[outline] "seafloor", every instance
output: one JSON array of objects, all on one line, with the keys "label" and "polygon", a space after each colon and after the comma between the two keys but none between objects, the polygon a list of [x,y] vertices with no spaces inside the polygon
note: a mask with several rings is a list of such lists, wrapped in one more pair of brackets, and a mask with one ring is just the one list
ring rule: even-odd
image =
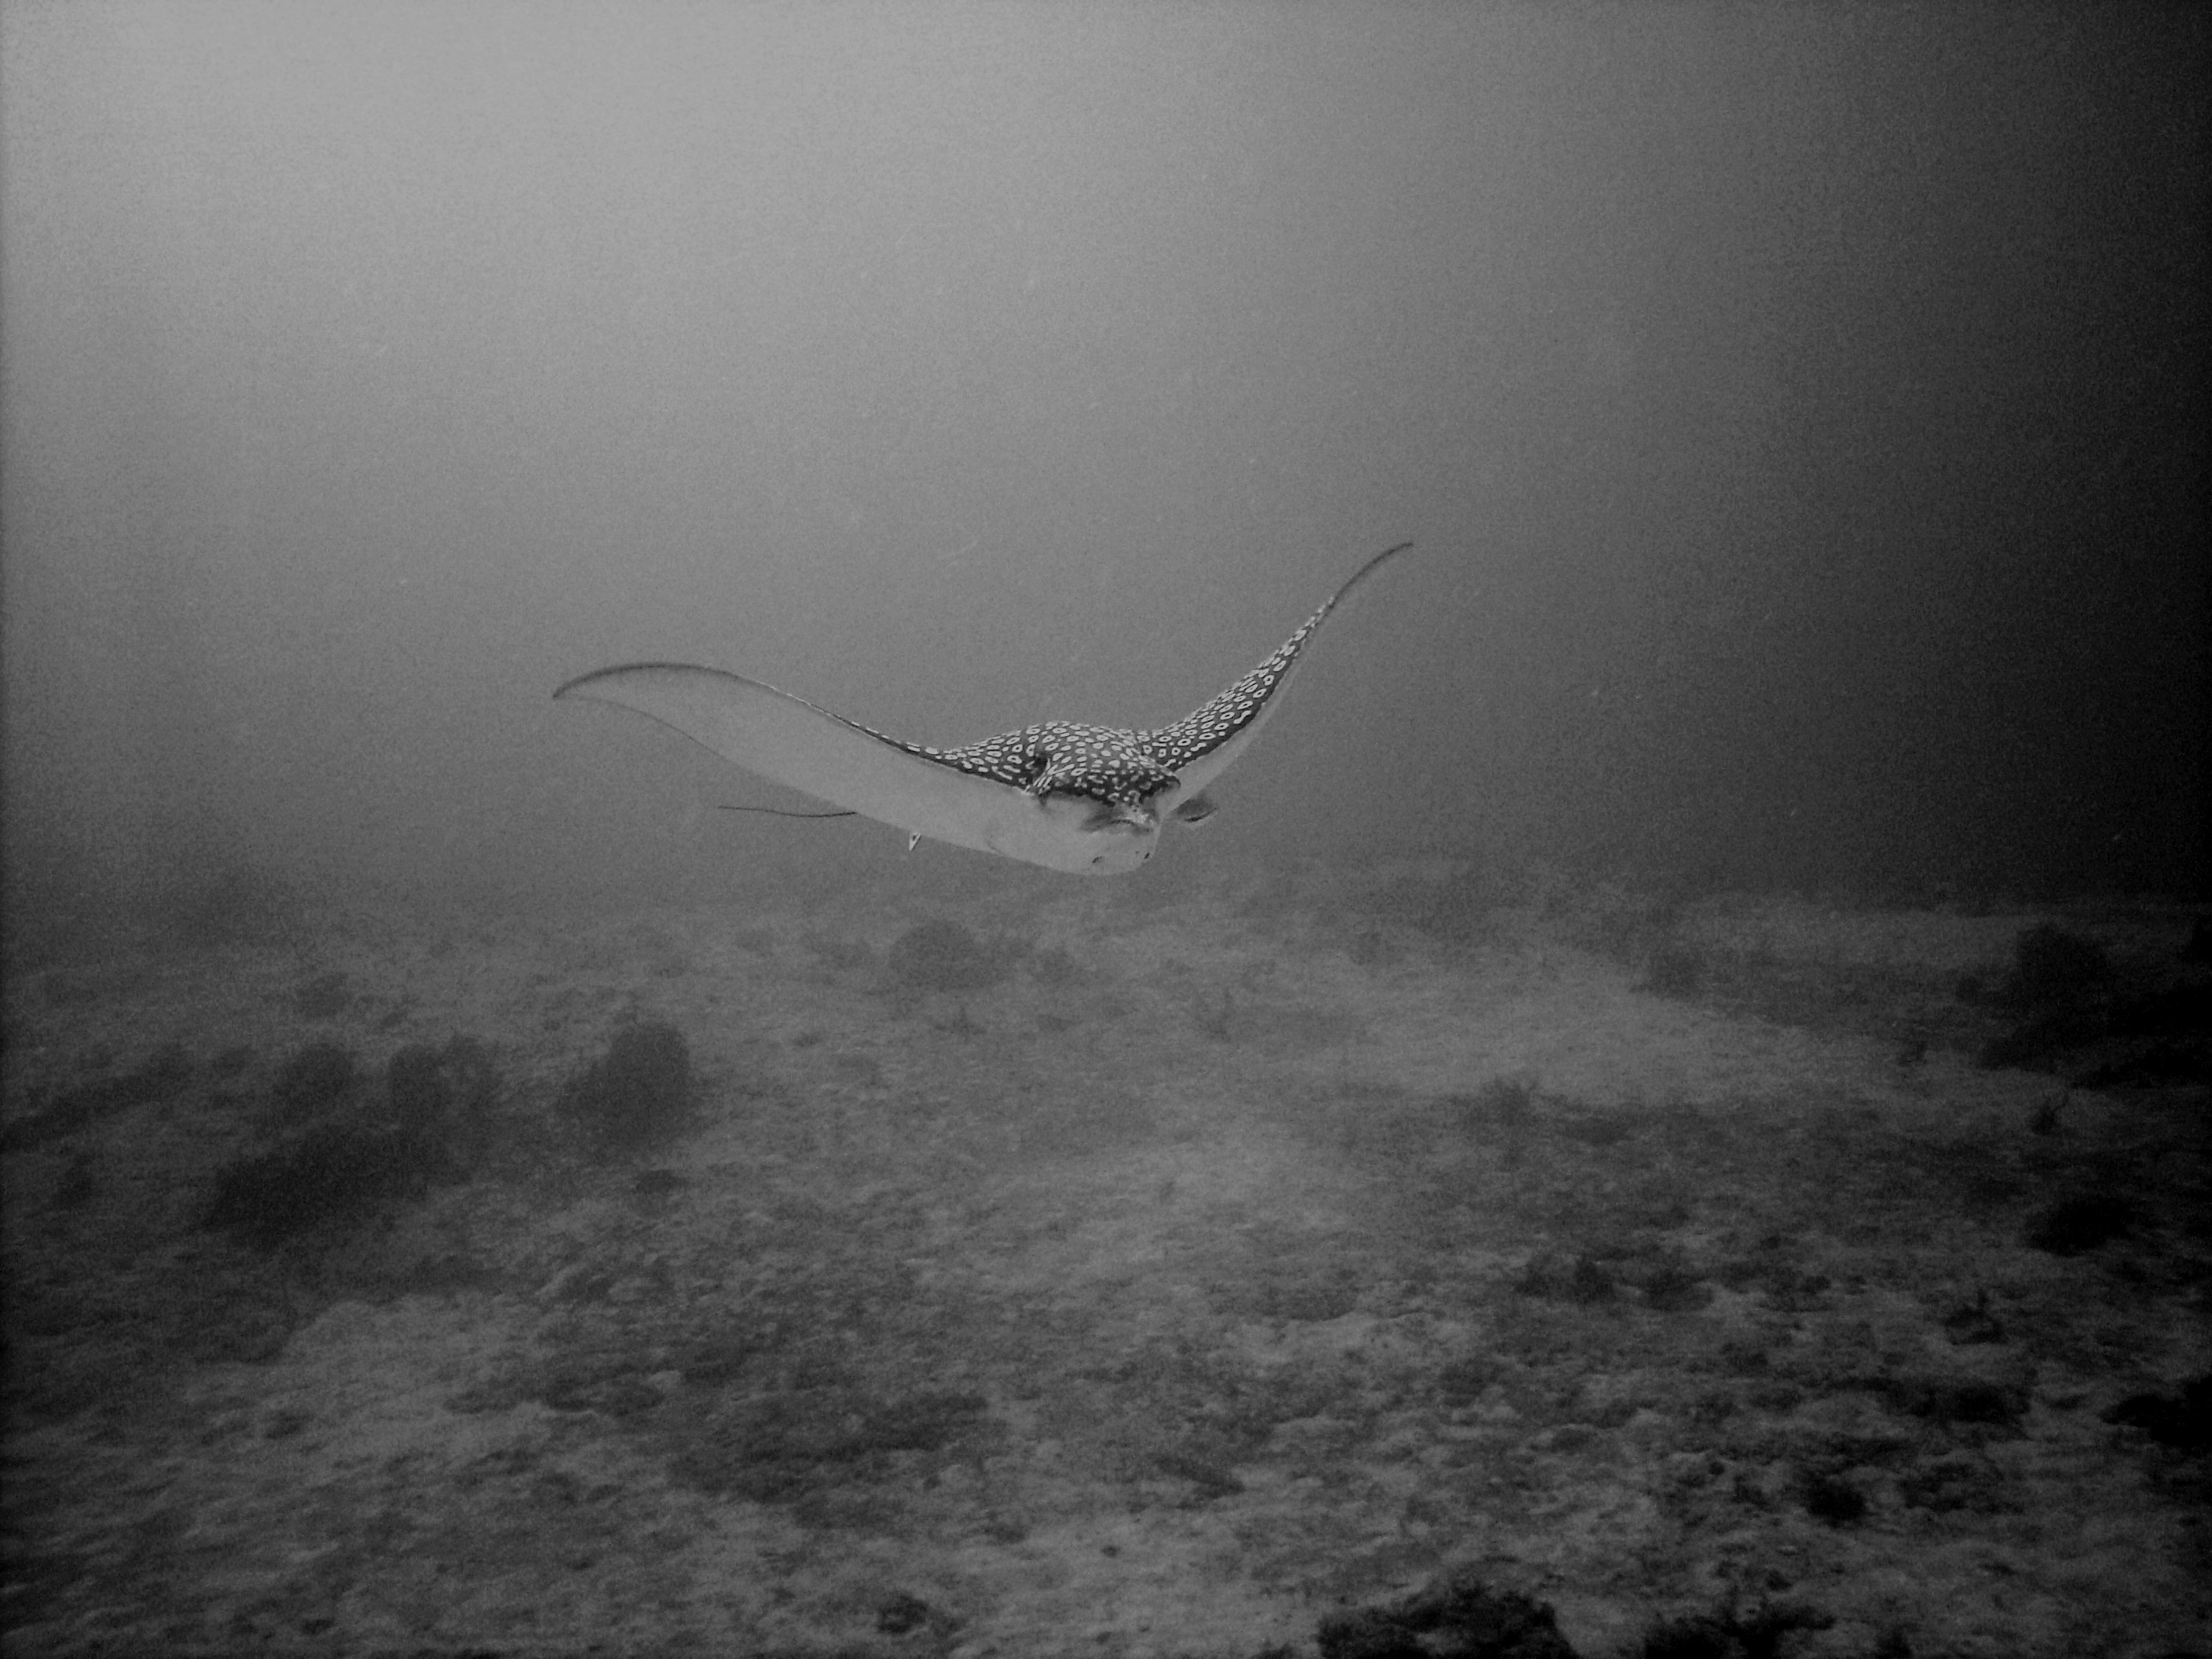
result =
[{"label": "seafloor", "polygon": [[1540,884],[1506,896],[1441,864],[1162,896],[1142,882],[1048,884],[934,908],[872,891],[805,908],[652,911],[573,920],[261,915],[15,963],[6,989],[6,1652],[1323,1656],[2159,1656],[2212,1652],[2208,1458],[2207,930],[2182,908],[1872,908]]}]

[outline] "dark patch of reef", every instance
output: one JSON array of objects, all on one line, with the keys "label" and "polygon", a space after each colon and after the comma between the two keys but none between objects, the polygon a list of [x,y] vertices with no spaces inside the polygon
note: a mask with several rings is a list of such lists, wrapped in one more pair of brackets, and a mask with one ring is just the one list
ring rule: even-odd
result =
[{"label": "dark patch of reef", "polygon": [[[1552,1606],[1516,1590],[1494,1589],[1465,1571],[1444,1574],[1420,1590],[1396,1601],[1330,1613],[1320,1620],[1315,1640],[1321,1659],[1577,1659],[1577,1651],[1559,1632]],[[1632,1652],[1640,1659],[1778,1659],[1798,1633],[1828,1631],[1835,1625],[1832,1615],[1807,1605],[1765,1602],[1742,1608],[1732,1601],[1711,1612],[1663,1618],[1653,1623]],[[1892,1630],[1863,1651],[1867,1659],[1909,1659],[1913,1650],[1903,1632]],[[1253,1659],[1294,1659],[1297,1650],[1285,1646],[1261,1650]]]},{"label": "dark patch of reef", "polygon": [[1493,1591],[1472,1577],[1452,1575],[1394,1603],[1329,1615],[1321,1621],[1316,1638],[1322,1659],[1576,1659],[1575,1650],[1558,1632],[1553,1607],[1515,1591]]},{"label": "dark patch of reef", "polygon": [[1987,1067],[2019,1067],[2054,1073],[2076,1086],[2093,1088],[2152,1088],[2212,1082],[2212,975],[2199,955],[2197,933],[2172,961],[2117,961],[2099,942],[2051,923],[2024,930],[2016,942],[2013,964],[1993,986],[1970,977],[1959,987],[1962,1001],[1980,1004],[2006,1017],[2008,1026],[1983,1047],[1979,1061]]},{"label": "dark patch of reef", "polygon": [[424,1195],[433,1186],[467,1181],[488,1146],[501,1082],[489,1049],[475,1038],[458,1036],[439,1048],[420,1044],[400,1049],[387,1063],[381,1093],[370,1098],[354,1053],[335,1043],[313,1043],[281,1064],[270,1086],[270,1117],[283,1127],[276,1145],[234,1160],[218,1171],[201,1224],[264,1250],[301,1237],[361,1223]]},{"label": "dark patch of reef", "polygon": [[12,1124],[0,1136],[0,1151],[15,1152],[32,1149],[64,1138],[134,1107],[168,1100],[180,1094],[193,1081],[194,1064],[181,1045],[172,1042],[160,1047],[131,1071],[64,1091]]},{"label": "dark patch of reef", "polygon": [[890,945],[887,959],[890,970],[901,985],[914,991],[961,994],[987,988],[1006,978],[1011,965],[1011,951],[986,943],[964,926],[950,919],[928,919],[906,930]]},{"label": "dark patch of reef", "polygon": [[681,1032],[664,1022],[643,1021],[617,1031],[605,1054],[569,1082],[560,1098],[560,1109],[594,1152],[633,1155],[665,1146],[694,1126],[700,1094],[687,1042]]}]

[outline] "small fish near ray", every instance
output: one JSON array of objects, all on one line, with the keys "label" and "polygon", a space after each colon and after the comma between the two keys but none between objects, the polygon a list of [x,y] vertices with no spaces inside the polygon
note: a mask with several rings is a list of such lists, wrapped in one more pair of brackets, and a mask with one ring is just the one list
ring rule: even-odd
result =
[{"label": "small fish near ray", "polygon": [[1308,644],[1337,605],[1371,574],[1413,544],[1401,544],[1371,557],[1261,665],[1177,722],[1146,732],[1053,720],[945,750],[892,738],[774,687],[726,672],[689,664],[642,663],[600,669],[566,682],[553,696],[606,702],[638,711],[677,730],[735,764],[842,808],[905,830],[911,838],[930,838],[1075,874],[1120,874],[1151,860],[1164,817],[1194,826],[1215,811],[1206,787],[1241,755],[1272,713]]}]

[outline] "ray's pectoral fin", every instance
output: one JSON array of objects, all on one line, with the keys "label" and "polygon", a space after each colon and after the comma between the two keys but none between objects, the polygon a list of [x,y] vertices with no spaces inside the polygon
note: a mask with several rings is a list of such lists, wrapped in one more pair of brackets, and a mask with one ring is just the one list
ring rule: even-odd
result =
[{"label": "ray's pectoral fin", "polygon": [[632,664],[599,671],[565,683],[554,696],[605,702],[648,715],[743,768],[848,811],[924,837],[1074,873],[1114,873],[1139,866],[1150,854],[1150,843],[1106,848],[1080,831],[1080,820],[1096,803],[1055,794],[1044,797],[933,750],[889,737],[765,684],[693,664]]},{"label": "ray's pectoral fin", "polygon": [[1227,689],[1171,726],[1143,735],[1142,746],[1147,756],[1173,773],[1183,792],[1170,816],[1193,826],[1211,816],[1216,808],[1206,792],[1211,783],[1240,757],[1280,702],[1282,691],[1302,660],[1304,652],[1337,606],[1377,569],[1413,544],[1403,542],[1373,556],[1348,579],[1267,659]]},{"label": "ray's pectoral fin", "polygon": [[933,761],[917,747],[894,740],[774,687],[731,673],[692,665],[639,664],[602,670],[567,682],[554,696],[603,701],[640,712],[685,735],[737,765],[853,812],[937,839],[981,847],[984,821],[1023,805],[1018,790]]}]

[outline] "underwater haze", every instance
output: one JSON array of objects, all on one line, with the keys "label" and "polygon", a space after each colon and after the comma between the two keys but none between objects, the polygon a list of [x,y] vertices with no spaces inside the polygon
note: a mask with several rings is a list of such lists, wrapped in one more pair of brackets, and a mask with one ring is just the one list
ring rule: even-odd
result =
[{"label": "underwater haze", "polygon": [[[593,893],[708,896],[904,867],[895,832],[715,812],[719,800],[805,808],[630,719],[547,700],[573,674],[641,658],[732,668],[913,740],[951,744],[1048,718],[1157,726],[1249,669],[1364,557],[1401,539],[1418,547],[1336,627],[1206,832],[1153,867],[1440,853],[1865,889],[2168,890],[2200,884],[2205,848],[2204,18],[2196,8],[591,7],[18,6],[4,20],[6,837],[19,907],[149,894],[246,865],[314,890],[538,903]],[[923,848],[922,879],[974,856]]]},{"label": "underwater haze", "polygon": [[2205,311],[2212,9],[2136,5],[0,3],[0,1651],[27,1656],[707,1654],[823,1659],[2167,1659],[2212,1654],[2212,958]]}]

